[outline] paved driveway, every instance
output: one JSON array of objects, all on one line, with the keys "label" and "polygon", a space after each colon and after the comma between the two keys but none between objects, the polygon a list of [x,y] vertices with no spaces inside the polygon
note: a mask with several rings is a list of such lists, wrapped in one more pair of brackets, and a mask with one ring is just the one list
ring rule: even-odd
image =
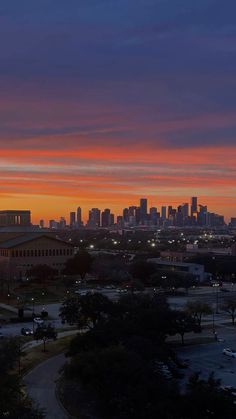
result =
[{"label": "paved driveway", "polygon": [[59,403],[55,394],[56,382],[59,376],[58,372],[65,362],[64,354],[61,354],[40,364],[29,373],[25,376],[24,381],[27,391],[29,395],[35,402],[38,406],[46,411],[46,419],[68,419],[68,417]]}]

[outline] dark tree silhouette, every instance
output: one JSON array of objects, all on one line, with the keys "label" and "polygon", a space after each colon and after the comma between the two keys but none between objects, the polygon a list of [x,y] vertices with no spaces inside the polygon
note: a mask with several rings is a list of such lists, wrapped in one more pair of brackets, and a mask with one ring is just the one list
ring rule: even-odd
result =
[{"label": "dark tree silhouette", "polygon": [[225,312],[230,315],[232,322],[233,326],[235,324],[236,310],[236,299],[232,298],[227,298],[224,303],[221,307],[221,309]]},{"label": "dark tree silhouette", "polygon": [[210,305],[206,303],[199,301],[194,301],[190,302],[187,302],[186,307],[186,312],[190,314],[196,321],[200,328],[201,325],[202,317],[203,315],[207,315],[212,313],[212,309]]},{"label": "dark tree silhouette", "polygon": [[37,340],[43,340],[43,352],[47,351],[46,350],[46,342],[51,339],[55,340],[57,338],[57,334],[54,327],[52,327],[49,323],[49,325],[45,327],[43,326],[38,326],[34,333],[34,339]]},{"label": "dark tree silhouette", "polygon": [[65,267],[64,272],[67,275],[80,275],[82,280],[84,280],[87,273],[89,273],[91,269],[93,260],[92,256],[86,251],[84,250],[80,250],[74,257],[68,260]]}]

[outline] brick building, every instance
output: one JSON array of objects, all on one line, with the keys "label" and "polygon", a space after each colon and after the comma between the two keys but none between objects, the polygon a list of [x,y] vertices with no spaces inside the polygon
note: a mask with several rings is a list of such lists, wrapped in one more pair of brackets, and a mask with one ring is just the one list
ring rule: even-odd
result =
[{"label": "brick building", "polygon": [[71,244],[62,240],[49,236],[43,234],[39,235],[23,235],[0,243],[0,275],[6,279],[25,279],[27,276],[27,271],[31,269],[33,266],[40,265],[47,265],[58,271],[58,274],[61,274],[68,259],[73,257],[74,253],[74,249]]}]

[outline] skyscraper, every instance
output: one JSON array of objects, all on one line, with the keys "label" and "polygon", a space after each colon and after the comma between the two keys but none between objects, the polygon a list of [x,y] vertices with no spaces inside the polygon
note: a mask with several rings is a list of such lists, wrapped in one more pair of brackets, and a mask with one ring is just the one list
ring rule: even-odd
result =
[{"label": "skyscraper", "polygon": [[193,216],[197,214],[198,210],[198,208],[197,197],[192,197],[191,200],[191,216]]},{"label": "skyscraper", "polygon": [[161,209],[161,217],[164,221],[166,218],[167,211],[166,210],[166,206],[162,206]]},{"label": "skyscraper", "polygon": [[140,201],[140,220],[142,224],[146,224],[145,223],[147,219],[147,199],[145,198],[141,198]]},{"label": "skyscraper", "polygon": [[150,210],[150,221],[151,225],[156,225],[157,223],[157,208],[155,207],[151,207]]},{"label": "skyscraper", "polygon": [[74,212],[70,212],[70,228],[74,228],[76,225],[76,213]]},{"label": "skyscraper", "polygon": [[110,209],[105,209],[102,213],[101,217],[102,219],[102,227],[109,227],[111,223],[111,214]]},{"label": "skyscraper", "polygon": [[128,223],[129,221],[129,209],[128,208],[124,208],[123,211],[123,219],[124,223]]},{"label": "skyscraper", "polygon": [[44,221],[42,218],[39,223],[40,228],[44,228]]},{"label": "skyscraper", "polygon": [[79,228],[82,224],[82,212],[81,207],[78,207],[77,210],[77,225]]},{"label": "skyscraper", "polygon": [[89,212],[89,216],[88,225],[91,227],[100,227],[101,223],[101,213],[100,209],[96,208],[92,208]]}]

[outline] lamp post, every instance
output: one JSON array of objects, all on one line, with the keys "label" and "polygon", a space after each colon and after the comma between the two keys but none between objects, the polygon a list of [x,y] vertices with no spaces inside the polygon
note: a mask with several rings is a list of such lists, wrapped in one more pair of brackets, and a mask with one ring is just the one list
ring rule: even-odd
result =
[{"label": "lamp post", "polygon": [[216,289],[216,309],[215,313],[218,314],[219,314],[219,297],[218,293],[219,289],[219,285],[220,284],[216,283],[214,285],[213,283],[213,287]]},{"label": "lamp post", "polygon": [[215,317],[214,306],[212,309],[212,325],[213,333],[215,333]]},{"label": "lamp post", "polygon": [[31,301],[32,299],[32,317],[33,329],[33,333],[34,331],[34,316],[35,312],[34,314],[35,301],[33,297],[32,297]]}]

